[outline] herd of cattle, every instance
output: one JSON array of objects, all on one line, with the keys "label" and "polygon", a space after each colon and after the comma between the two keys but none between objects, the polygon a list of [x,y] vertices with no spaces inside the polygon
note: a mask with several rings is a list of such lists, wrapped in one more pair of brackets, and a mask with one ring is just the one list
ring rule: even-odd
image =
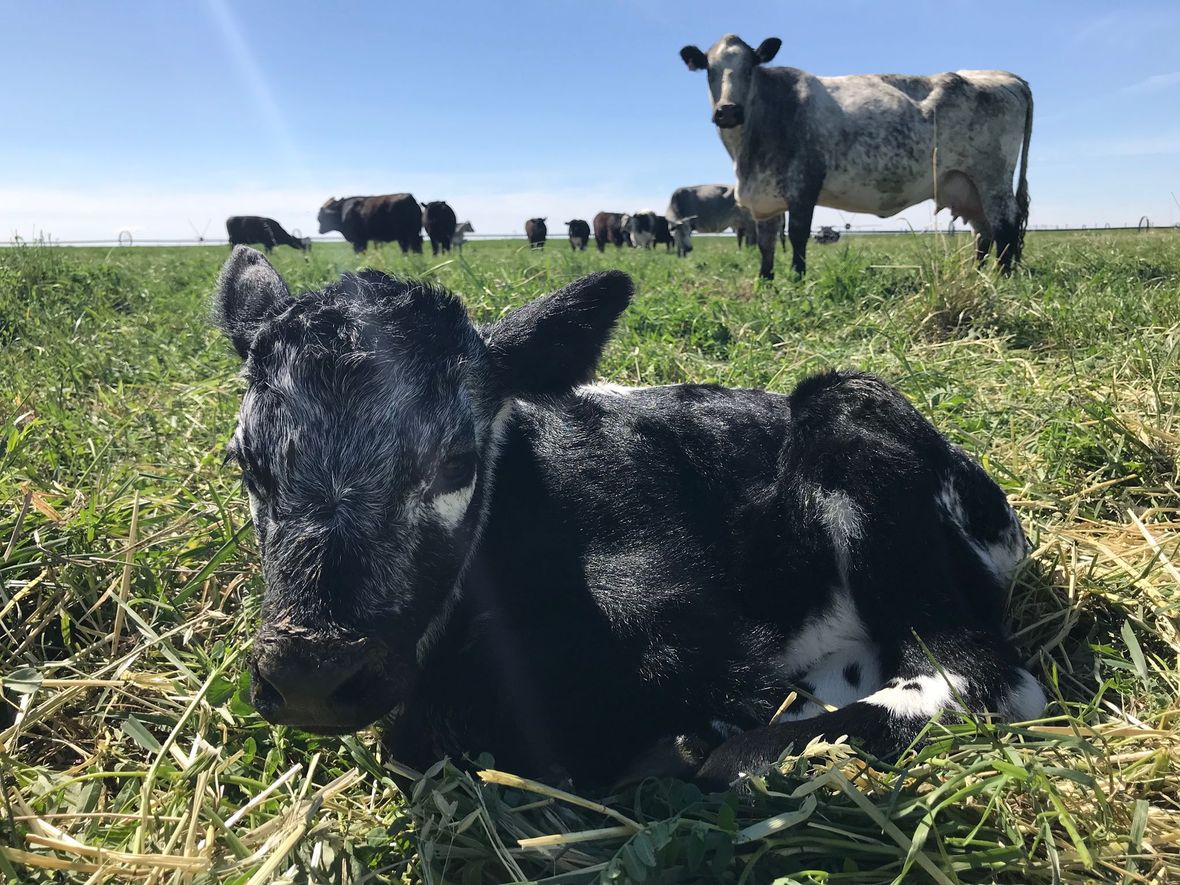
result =
[{"label": "herd of cattle", "polygon": [[[683,257],[692,251],[692,232],[719,233],[732,229],[737,235],[738,246],[755,243],[755,222],[750,212],[737,204],[733,186],[716,184],[676,188],[663,216],[647,208],[633,213],[604,211],[596,214],[591,222],[576,218],[565,223],[571,250],[586,250],[592,236],[600,253],[609,245],[649,249],[661,245]],[[319,233],[340,232],[359,254],[371,243],[397,243],[403,253],[422,253],[423,228],[429,238],[433,255],[463,247],[465,234],[475,232],[469,221],[459,222],[453,209],[445,200],[419,203],[411,193],[331,198],[318,210]],[[277,220],[262,216],[231,216],[226,223],[230,245],[262,245],[267,252],[280,244],[306,251],[311,248],[311,238],[290,235]],[[548,236],[547,217],[535,217],[525,221],[525,233],[531,248],[543,249]],[[781,236],[784,226],[781,213],[775,223]]]},{"label": "herd of cattle", "polygon": [[[757,242],[761,255],[760,276],[772,279],[776,242],[791,242],[793,271],[802,276],[815,206],[887,217],[929,199],[967,222],[975,233],[977,259],[982,262],[993,246],[1004,272],[1020,259],[1029,211],[1027,169],[1033,110],[1032,92],[1024,79],[1004,71],[956,71],[927,76],[873,75],[818,77],[791,67],[767,67],[782,45],[778,37],[765,40],[756,49],[730,33],[705,52],[694,46],[684,46],[679,54],[690,71],[707,70],[712,121],[734,164],[736,185],[701,185],[676,189],[663,216],[651,211],[598,213],[590,223],[578,218],[566,222],[571,249],[585,249],[592,233],[599,252],[609,244],[650,248],[663,244],[683,258],[691,249],[692,232],[736,231],[739,241]],[[319,211],[320,234],[338,230],[359,253],[371,242],[397,242],[403,251],[421,252],[424,226],[435,254],[461,244],[471,224],[458,224],[454,210],[443,201],[419,204],[410,193],[329,199]],[[289,245],[307,250],[311,241],[293,237],[272,219],[237,215],[226,221],[231,244]],[[544,216],[524,223],[530,247],[542,249],[549,233]],[[820,231],[817,242],[834,242],[833,231]]]}]

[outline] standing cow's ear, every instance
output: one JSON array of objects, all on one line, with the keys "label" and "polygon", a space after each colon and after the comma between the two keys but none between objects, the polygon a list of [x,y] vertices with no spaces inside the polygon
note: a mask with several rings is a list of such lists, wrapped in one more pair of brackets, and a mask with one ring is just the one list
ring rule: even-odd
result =
[{"label": "standing cow's ear", "polygon": [[707,69],[707,57],[699,48],[693,45],[684,46],[680,51],[680,56],[690,71],[703,70]]},{"label": "standing cow's ear", "polygon": [[612,269],[586,276],[555,292],[537,299],[511,312],[497,322],[481,330],[488,347],[498,388],[503,396],[530,398],[560,395],[592,377],[603,349],[619,316],[629,303],[633,293],[633,282],[626,273]]},{"label": "standing cow's ear", "polygon": [[214,322],[230,339],[239,354],[244,360],[260,327],[267,318],[292,300],[288,288],[278,273],[261,253],[251,248],[239,245],[235,247],[220,274],[213,304]]},{"label": "standing cow's ear", "polygon": [[766,63],[771,61],[776,55],[781,47],[782,42],[780,38],[772,37],[764,40],[754,52],[759,63]]}]

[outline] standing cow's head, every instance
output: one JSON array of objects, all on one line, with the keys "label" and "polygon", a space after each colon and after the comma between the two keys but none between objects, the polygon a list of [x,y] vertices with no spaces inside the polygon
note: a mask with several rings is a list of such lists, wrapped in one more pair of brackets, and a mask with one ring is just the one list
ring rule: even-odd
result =
[{"label": "standing cow's head", "polygon": [[323,205],[318,213],[319,231],[320,235],[339,230],[342,222],[342,212],[344,200],[333,198],[329,198]]},{"label": "standing cow's head", "polygon": [[252,701],[266,719],[330,734],[358,729],[394,710],[413,690],[421,665],[456,602],[459,582],[484,518],[497,455],[514,400],[560,395],[590,378],[615,321],[632,296],[631,280],[619,271],[594,274],[512,312],[493,325],[476,328],[455,296],[431,284],[396,279],[372,270],[346,276],[324,289],[295,298],[272,266],[258,251],[237,246],[222,271],[215,297],[215,319],[244,361],[245,394],[226,456],[241,468],[258,541],[264,579],[261,624],[251,655]]},{"label": "standing cow's head", "polygon": [[706,54],[693,45],[683,47],[679,53],[690,71],[707,70],[713,110],[712,121],[720,128],[733,128],[744,123],[753,72],[757,65],[772,61],[783,42],[778,38],[767,38],[755,50],[734,34],[729,34],[720,39]]}]

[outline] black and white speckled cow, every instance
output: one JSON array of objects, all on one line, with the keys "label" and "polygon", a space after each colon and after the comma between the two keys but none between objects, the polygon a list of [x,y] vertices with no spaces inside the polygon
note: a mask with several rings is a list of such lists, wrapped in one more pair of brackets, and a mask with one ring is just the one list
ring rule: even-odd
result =
[{"label": "black and white speckled cow", "polygon": [[[1000,489],[964,451],[952,445],[891,386],[865,373],[831,372],[803,380],[790,395],[689,384],[636,389],[588,384],[613,326],[633,295],[623,272],[598,272],[477,328],[458,299],[439,287],[366,270],[296,299],[261,253],[239,246],[222,271],[215,303],[217,320],[243,359],[246,390],[227,454],[243,470],[266,579],[260,627],[251,657],[252,701],[267,720],[337,734],[380,721],[392,755],[422,767],[443,754],[493,753],[498,765],[528,775],[602,786],[641,773],[675,774],[721,785],[818,735],[848,735],[876,755],[897,754],[938,713],[958,706],[1020,720],[1038,715],[1045,698],[1003,631],[1004,595],[1026,551],[1026,537]],[[779,722],[767,724],[792,688],[807,693]]]},{"label": "black and white speckled cow", "polygon": [[[732,33],[722,38],[705,53],[695,46],[686,46],[679,53],[690,70],[707,70],[713,121],[735,166],[737,201],[757,219],[762,277],[773,278],[774,233],[761,224],[787,210],[794,271],[804,274],[806,249],[815,205],[887,217],[930,198],[968,222],[976,233],[978,258],[985,258],[993,242],[1004,271],[1020,258],[1029,205],[1026,175],[1033,110],[1031,90],[1021,77],[1002,71],[958,71],[927,76],[873,75],[817,77],[796,68],[764,66],[776,56],[782,41],[771,37],[754,49]],[[1020,164],[1018,185],[1014,195],[1012,182],[1018,159]]]}]

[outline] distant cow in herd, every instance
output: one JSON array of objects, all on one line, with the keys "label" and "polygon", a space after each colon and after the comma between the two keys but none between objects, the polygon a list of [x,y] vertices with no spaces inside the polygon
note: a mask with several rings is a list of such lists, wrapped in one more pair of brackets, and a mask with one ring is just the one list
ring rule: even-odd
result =
[{"label": "distant cow in herd", "polygon": [[[782,45],[778,38],[768,38],[755,49],[731,33],[705,51],[686,45],[679,54],[689,69],[707,71],[713,122],[734,164],[737,201],[757,219],[762,277],[772,278],[776,233],[762,223],[788,210],[793,271],[803,274],[814,209],[817,205],[887,217],[929,198],[967,221],[976,233],[978,260],[983,261],[994,242],[999,263],[1005,272],[1020,259],[1029,210],[1027,171],[1034,103],[1027,81],[1005,71],[957,71],[926,76],[882,75],[819,77],[791,67],[767,67]],[[1015,194],[1011,183],[1020,162]]]},{"label": "distant cow in herd", "polygon": [[[691,237],[693,232],[708,233],[720,233],[731,228],[736,233],[739,250],[747,239],[753,245],[755,226],[753,218],[747,210],[737,204],[733,185],[707,184],[677,188],[672,195],[664,215],[672,227],[672,239],[681,258],[692,250]],[[781,237],[783,218],[781,214],[777,218],[777,231]]]},{"label": "distant cow in herd", "polygon": [[527,220],[525,224],[525,232],[531,249],[543,249],[547,236],[546,218],[539,217]]},{"label": "distant cow in herd", "polygon": [[422,253],[422,208],[410,193],[389,195],[330,199],[321,207],[318,216],[321,234],[339,231],[358,253],[366,250],[370,241],[376,243],[397,242],[403,254],[409,252]]},{"label": "distant cow in herd", "polygon": [[463,221],[456,226],[452,241],[452,245],[462,252],[462,248],[465,241],[465,235],[468,233],[474,233],[475,230],[469,221]]},{"label": "distant cow in herd", "polygon": [[1002,490],[964,450],[952,444],[896,389],[867,373],[833,371],[802,379],[789,395],[690,383],[644,388],[588,385],[615,323],[632,298],[632,281],[619,270],[593,274],[477,328],[460,300],[435,284],[365,271],[296,298],[262,254],[239,245],[220,274],[214,315],[242,359],[246,389],[226,455],[242,472],[262,563],[261,625],[248,655],[251,703],[268,721],[338,735],[380,722],[388,756],[422,769],[444,755],[462,761],[487,750],[502,769],[594,790],[648,775],[692,777],[707,788],[722,787],[818,737],[848,738],[876,757],[893,759],[920,736],[931,717],[1039,717],[1046,697],[1004,630],[1004,607],[1029,543]]},{"label": "distant cow in herd", "polygon": [[619,248],[623,247],[626,238],[624,227],[625,213],[607,212],[600,212],[595,215],[592,224],[594,237],[598,251],[602,253],[609,242]]},{"label": "distant cow in herd", "polygon": [[267,217],[251,215],[247,216],[232,216],[227,219],[226,226],[230,245],[248,245],[261,244],[268,254],[277,245],[285,245],[304,251],[310,251],[311,241],[308,237],[298,238],[290,234],[275,220]]},{"label": "distant cow in herd", "polygon": [[432,254],[437,255],[440,251],[450,253],[456,229],[456,216],[452,208],[444,201],[433,201],[428,203],[422,203],[422,223],[431,241]]},{"label": "distant cow in herd", "polygon": [[642,210],[625,217],[623,224],[624,230],[627,234],[633,247],[647,249],[652,247],[655,235],[656,215],[652,210]]},{"label": "distant cow in herd", "polygon": [[590,226],[585,220],[579,219],[575,219],[570,221],[566,222],[568,229],[568,237],[572,250],[578,250],[585,251],[591,234]]}]

